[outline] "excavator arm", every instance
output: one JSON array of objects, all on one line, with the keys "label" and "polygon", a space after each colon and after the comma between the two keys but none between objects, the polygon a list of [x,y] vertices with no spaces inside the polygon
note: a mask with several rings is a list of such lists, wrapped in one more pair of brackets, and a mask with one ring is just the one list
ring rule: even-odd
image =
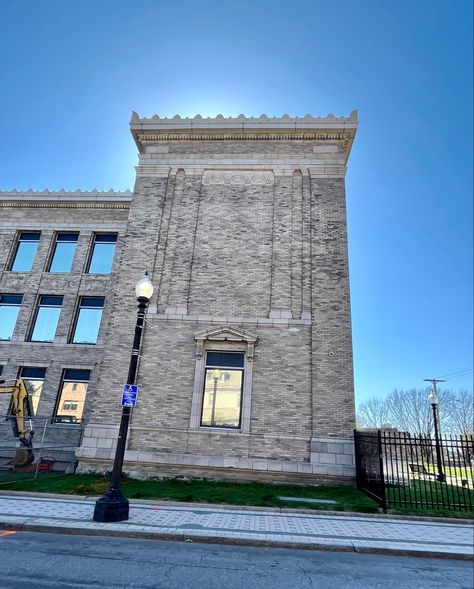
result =
[{"label": "excavator arm", "polygon": [[26,429],[25,417],[31,413],[29,399],[28,391],[23,379],[19,378],[12,384],[6,384],[6,380],[0,380],[0,394],[11,394],[11,408],[8,416],[12,424],[14,438],[15,437],[19,439],[20,445],[11,463],[15,467],[27,466],[34,461],[34,455],[32,449],[32,440],[34,432]]}]

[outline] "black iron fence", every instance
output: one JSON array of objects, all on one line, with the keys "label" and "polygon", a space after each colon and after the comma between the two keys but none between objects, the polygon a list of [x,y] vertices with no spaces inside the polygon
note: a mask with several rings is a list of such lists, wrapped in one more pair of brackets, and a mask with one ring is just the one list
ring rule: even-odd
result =
[{"label": "black iron fence", "polygon": [[442,436],[437,440],[424,436],[413,436],[409,434],[392,430],[355,430],[355,450],[357,487],[378,502],[386,513],[387,509],[399,507],[425,509],[440,509],[470,511],[474,510],[474,435],[467,435],[456,437]]}]

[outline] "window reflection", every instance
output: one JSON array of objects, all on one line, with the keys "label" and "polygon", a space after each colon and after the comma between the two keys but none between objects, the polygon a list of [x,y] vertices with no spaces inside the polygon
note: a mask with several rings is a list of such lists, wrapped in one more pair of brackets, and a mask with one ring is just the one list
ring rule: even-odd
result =
[{"label": "window reflection", "polygon": [[39,302],[34,325],[31,337],[31,341],[42,342],[52,342],[55,336],[62,305],[63,297],[59,296],[41,296]]},{"label": "window reflection", "polygon": [[41,233],[22,232],[19,237],[17,247],[12,265],[11,270],[15,272],[26,272],[31,271],[38,246]]},{"label": "window reflection", "polygon": [[79,235],[78,233],[59,233],[57,236],[53,254],[49,270],[51,272],[70,272]]},{"label": "window reflection", "polygon": [[0,340],[11,340],[19,313],[22,300],[22,295],[0,295]]},{"label": "window reflection", "polygon": [[97,341],[102,315],[104,303],[104,298],[93,298],[83,297],[80,302],[79,308],[74,331],[72,342],[77,343],[95,344]]},{"label": "window reflection", "polygon": [[97,234],[95,236],[94,243],[87,273],[92,274],[111,274],[113,260],[117,239],[117,235],[109,234]]},{"label": "window reflection", "polygon": [[83,415],[85,402],[90,374],[90,370],[80,370],[68,369],[64,371],[54,421],[61,423],[80,423]]},{"label": "window reflection", "polygon": [[[201,422],[201,426],[214,427],[236,428],[240,427],[241,402],[243,381],[243,369],[237,369],[233,366],[243,366],[244,358],[243,354],[231,353],[222,353],[208,352],[206,362],[205,379]],[[232,368],[224,368],[225,364],[230,365]]]},{"label": "window reflection", "polygon": [[35,417],[38,413],[38,407],[41,397],[46,370],[46,368],[26,367],[22,367],[19,374],[20,378],[22,378],[24,382],[29,395],[30,409],[31,415]]}]

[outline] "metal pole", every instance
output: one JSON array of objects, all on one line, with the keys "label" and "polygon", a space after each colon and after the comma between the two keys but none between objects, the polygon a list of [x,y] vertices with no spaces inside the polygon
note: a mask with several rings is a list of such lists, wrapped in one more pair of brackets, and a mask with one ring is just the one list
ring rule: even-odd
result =
[{"label": "metal pole", "polygon": [[[436,385],[440,382],[445,382],[445,380],[433,378],[434,379],[423,379],[427,382],[431,382],[433,386],[433,390],[432,392],[434,395],[432,399],[434,402],[431,403],[433,412],[435,436],[435,445],[436,451],[438,472],[437,479],[440,482],[446,482],[446,477],[443,471],[443,467],[442,450],[440,432],[438,408],[438,399]],[[431,399],[431,392],[430,394],[430,401]]]},{"label": "metal pole", "polygon": [[[122,470],[131,411],[131,407],[123,406],[113,468],[111,478],[111,483],[107,492],[99,499],[96,502],[93,519],[100,522],[110,522],[127,520],[129,513],[129,501],[123,496],[120,488],[122,475]],[[141,296],[138,300],[138,311],[132,350],[127,381],[127,384],[132,385],[136,384],[137,368],[145,315],[149,300]]]},{"label": "metal pole", "polygon": [[437,480],[440,482],[446,482],[446,477],[443,471],[443,467],[441,447],[437,411],[437,403],[432,403],[433,414],[434,420],[435,438],[435,442],[437,461],[437,465],[438,471]]},{"label": "metal pole", "polygon": [[214,377],[213,400],[212,398],[211,420],[211,426],[213,426],[214,425],[215,417],[216,395],[217,391],[217,386],[218,378]]}]

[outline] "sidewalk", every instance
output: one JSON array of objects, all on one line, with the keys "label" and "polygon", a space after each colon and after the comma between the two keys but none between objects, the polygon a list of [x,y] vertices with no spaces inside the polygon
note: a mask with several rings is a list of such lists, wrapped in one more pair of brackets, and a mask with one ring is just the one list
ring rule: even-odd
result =
[{"label": "sidewalk", "polygon": [[100,523],[92,521],[95,498],[81,497],[10,494],[1,493],[0,498],[0,529],[95,535],[106,535],[203,542],[351,551],[358,552],[468,559],[473,558],[473,525],[448,521],[422,521],[415,519],[353,514],[317,514],[298,511],[175,503],[156,501],[131,501],[129,521],[115,523]]}]

